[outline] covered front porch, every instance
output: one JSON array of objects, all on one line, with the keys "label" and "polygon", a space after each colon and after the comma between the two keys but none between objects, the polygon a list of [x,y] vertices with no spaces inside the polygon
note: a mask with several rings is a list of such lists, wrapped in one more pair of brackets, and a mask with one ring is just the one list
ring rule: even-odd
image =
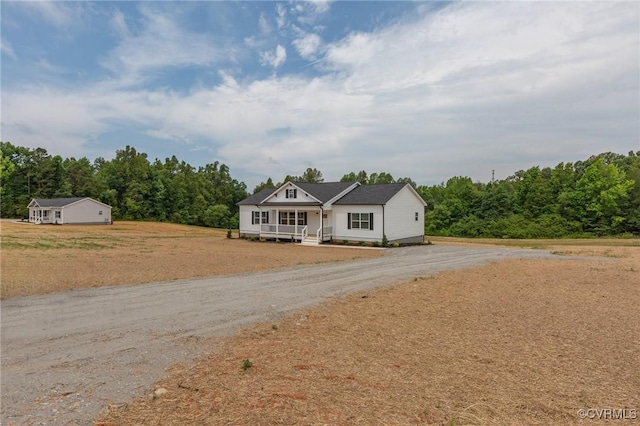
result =
[{"label": "covered front porch", "polygon": [[29,222],[38,224],[43,223],[47,224],[51,222],[52,211],[39,208],[33,208],[30,213]]},{"label": "covered front porch", "polygon": [[37,224],[44,224],[59,223],[61,220],[61,213],[60,209],[55,209],[39,207],[29,207],[29,222]]},{"label": "covered front porch", "polygon": [[261,208],[254,217],[255,223],[259,224],[259,234],[260,238],[287,240],[311,244],[317,244],[326,241],[330,241],[333,235],[333,228],[331,225],[329,216],[320,207],[310,208],[300,208],[296,206],[284,206],[273,209],[267,208]]}]

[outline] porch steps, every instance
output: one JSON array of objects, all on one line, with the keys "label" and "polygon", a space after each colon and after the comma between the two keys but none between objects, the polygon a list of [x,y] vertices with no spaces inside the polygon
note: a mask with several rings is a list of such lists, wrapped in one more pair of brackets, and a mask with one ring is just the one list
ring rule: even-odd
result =
[{"label": "porch steps", "polygon": [[319,244],[316,238],[310,238],[308,237],[306,238],[299,243],[302,245],[315,246],[319,245]]}]

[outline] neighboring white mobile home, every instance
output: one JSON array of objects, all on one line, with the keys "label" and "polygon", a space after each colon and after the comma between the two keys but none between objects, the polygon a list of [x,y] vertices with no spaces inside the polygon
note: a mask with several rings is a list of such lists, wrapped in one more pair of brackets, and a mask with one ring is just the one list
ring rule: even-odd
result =
[{"label": "neighboring white mobile home", "polygon": [[72,198],[34,199],[28,204],[29,214],[29,222],[40,224],[109,224],[112,222],[111,215],[111,206],[87,197],[81,198],[76,197]]},{"label": "neighboring white mobile home", "polygon": [[240,235],[258,237],[288,239],[315,244],[333,239],[338,240],[373,242],[382,242],[385,237],[390,243],[422,242],[424,233],[424,216],[426,204],[410,184],[383,184],[363,185],[351,182],[311,183],[288,182],[279,188],[263,190],[239,202]]}]

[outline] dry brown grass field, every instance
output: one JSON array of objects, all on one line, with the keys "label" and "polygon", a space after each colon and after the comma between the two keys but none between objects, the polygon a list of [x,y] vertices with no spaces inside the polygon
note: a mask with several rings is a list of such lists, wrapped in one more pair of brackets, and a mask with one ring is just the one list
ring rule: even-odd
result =
[{"label": "dry brown grass field", "polygon": [[[257,325],[229,338],[212,339],[211,354],[194,362],[174,366],[168,376],[127,404],[106,407],[95,425],[321,425],[477,425],[636,424],[638,420],[581,419],[578,410],[624,409],[625,417],[637,416],[640,409],[640,339],[640,245],[638,240],[545,240],[515,241],[430,238],[436,244],[498,244],[549,249],[561,256],[556,260],[508,260],[469,270],[446,272],[347,297],[291,315],[282,320]],[[379,251],[330,248],[311,248],[288,244],[263,244],[227,238],[224,231],[168,224],[123,222],[101,227],[37,226],[2,222],[1,279],[3,298],[93,286],[131,284],[252,271],[272,267],[379,256]],[[572,258],[576,255],[589,256],[588,260]]]},{"label": "dry brown grass field", "polygon": [[233,274],[294,265],[336,261],[379,256],[380,251],[324,247],[320,249],[289,244],[262,244],[238,239],[236,232],[233,239],[226,239],[226,231],[175,224],[147,222],[117,222],[113,225],[72,226],[36,225],[1,221],[0,226],[0,278],[2,298],[40,294],[79,288],[146,283],[198,277]]},{"label": "dry brown grass field", "polygon": [[[176,366],[168,377],[127,405],[109,406],[98,420],[99,425],[325,425],[510,425],[637,424],[640,407],[640,340],[640,251],[636,240],[624,247],[595,241],[548,247],[563,257],[557,260],[509,260],[463,271],[448,272],[361,294],[357,294],[295,314],[280,322],[259,324],[212,347],[212,354],[193,364]],[[581,419],[579,409],[593,417],[602,409],[617,409],[626,420]],[[571,255],[598,256],[588,260],[572,259]]]}]

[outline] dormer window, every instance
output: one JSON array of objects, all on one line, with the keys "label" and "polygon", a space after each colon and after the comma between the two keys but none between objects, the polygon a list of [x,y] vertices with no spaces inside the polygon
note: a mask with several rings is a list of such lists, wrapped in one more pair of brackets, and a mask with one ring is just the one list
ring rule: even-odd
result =
[{"label": "dormer window", "polygon": [[293,198],[293,199],[297,198],[297,189],[293,188],[295,189],[287,189],[286,192],[286,198]]}]

